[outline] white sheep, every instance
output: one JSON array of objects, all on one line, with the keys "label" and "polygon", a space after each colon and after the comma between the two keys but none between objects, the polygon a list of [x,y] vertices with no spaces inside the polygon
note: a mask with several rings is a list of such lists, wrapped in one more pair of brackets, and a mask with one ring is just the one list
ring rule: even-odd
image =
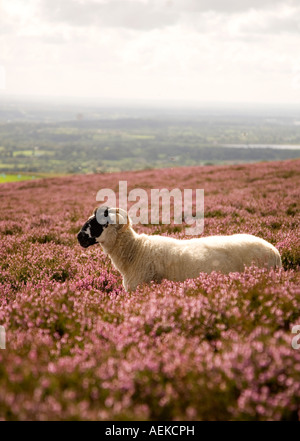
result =
[{"label": "white sheep", "polygon": [[123,285],[127,291],[133,291],[141,284],[153,281],[160,283],[164,279],[175,281],[182,281],[192,278],[197,278],[201,272],[210,273],[215,270],[223,273],[236,272],[243,272],[245,268],[253,264],[259,267],[265,267],[269,268],[282,266],[280,254],[275,247],[263,239],[247,234],[236,234],[229,236],[215,236],[180,240],[173,238],[155,235],[137,234],[133,229],[129,218],[123,209],[102,207],[98,208],[83,226],[77,237],[81,246],[86,247],[98,243],[102,246],[105,253],[109,255],[115,267],[119,270],[123,277]]}]

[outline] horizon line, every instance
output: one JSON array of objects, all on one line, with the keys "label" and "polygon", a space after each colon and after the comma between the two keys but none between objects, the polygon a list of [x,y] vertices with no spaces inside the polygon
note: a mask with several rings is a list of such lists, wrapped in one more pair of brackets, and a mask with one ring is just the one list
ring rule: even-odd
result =
[{"label": "horizon line", "polygon": [[134,106],[148,106],[152,107],[157,106],[177,106],[191,107],[195,108],[220,106],[235,107],[241,106],[254,107],[269,107],[271,106],[300,107],[300,102],[278,102],[256,101],[217,101],[213,100],[209,101],[205,100],[201,101],[200,100],[178,99],[162,99],[132,98],[97,97],[81,96],[43,95],[21,94],[7,94],[0,90],[0,101],[19,101],[24,100],[30,102],[39,102],[48,101],[48,102],[65,104],[74,103],[83,103],[97,105],[113,106],[117,105]]}]

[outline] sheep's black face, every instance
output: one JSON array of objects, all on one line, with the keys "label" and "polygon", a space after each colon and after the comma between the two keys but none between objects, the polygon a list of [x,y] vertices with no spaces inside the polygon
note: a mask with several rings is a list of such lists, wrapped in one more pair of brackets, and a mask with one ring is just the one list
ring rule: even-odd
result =
[{"label": "sheep's black face", "polygon": [[96,244],[96,239],[101,235],[103,230],[103,226],[98,223],[95,216],[93,216],[85,223],[80,231],[77,236],[77,238],[79,242],[82,247],[86,248],[92,245]]},{"label": "sheep's black face", "polygon": [[[98,223],[96,216],[96,210],[94,215],[85,223],[77,235],[78,241],[83,248],[87,248],[97,243],[97,240],[101,235],[103,231],[108,225],[108,221],[105,220],[105,218],[101,219],[102,223]],[[103,214],[105,213],[107,219],[108,215],[107,210],[105,210]],[[99,220],[99,215],[98,218]]]}]

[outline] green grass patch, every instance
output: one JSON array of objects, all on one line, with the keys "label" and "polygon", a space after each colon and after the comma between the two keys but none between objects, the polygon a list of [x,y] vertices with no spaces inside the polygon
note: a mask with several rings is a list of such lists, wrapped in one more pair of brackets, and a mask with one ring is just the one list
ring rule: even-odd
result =
[{"label": "green grass patch", "polygon": [[11,174],[1,173],[0,176],[0,183],[12,182],[19,181],[29,180],[36,179],[36,175],[31,175],[15,174]]},{"label": "green grass patch", "polygon": [[3,183],[12,182],[25,181],[37,179],[48,178],[53,178],[58,177],[65,176],[65,174],[39,173],[31,173],[33,174],[26,172],[14,173],[10,173],[0,172],[0,184]]},{"label": "green grass patch", "polygon": [[21,156],[31,156],[35,153],[34,152],[33,150],[21,150],[17,151],[19,150],[15,151],[14,150],[13,155],[14,157]]}]

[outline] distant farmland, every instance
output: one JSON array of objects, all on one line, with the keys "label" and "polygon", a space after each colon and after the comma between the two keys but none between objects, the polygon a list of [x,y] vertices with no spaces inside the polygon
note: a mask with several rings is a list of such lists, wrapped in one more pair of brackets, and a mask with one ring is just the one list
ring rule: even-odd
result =
[{"label": "distant farmland", "polygon": [[265,111],[240,109],[233,111],[229,109],[198,109],[190,110],[126,108],[112,108],[88,109],[83,113],[78,113],[75,106],[64,110],[58,107],[54,110],[43,104],[34,108],[21,106],[21,109],[0,103],[0,173],[50,173],[54,174],[87,173],[98,173],[182,166],[232,164],[300,158],[300,127],[297,114],[294,110],[270,109]]}]

